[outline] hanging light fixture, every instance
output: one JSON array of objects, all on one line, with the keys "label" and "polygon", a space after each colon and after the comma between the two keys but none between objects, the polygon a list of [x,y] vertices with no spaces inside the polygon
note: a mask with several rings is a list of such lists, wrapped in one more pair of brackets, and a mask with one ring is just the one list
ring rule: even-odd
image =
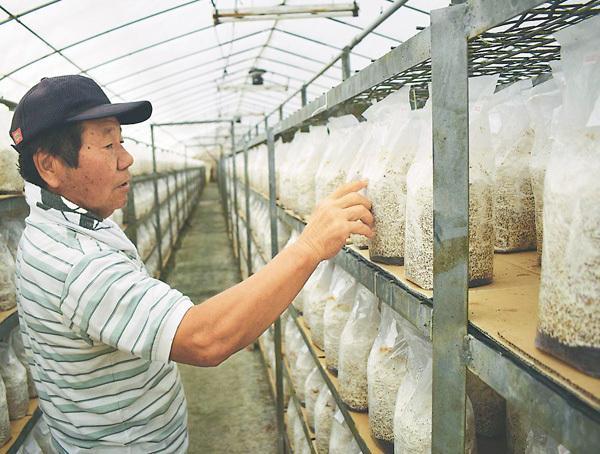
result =
[{"label": "hanging light fixture", "polygon": [[269,20],[300,19],[322,17],[351,16],[358,16],[359,7],[355,0],[351,3],[327,4],[295,5],[276,5],[269,7],[256,7],[225,9],[218,10],[216,7],[213,14],[213,20],[215,25],[226,22],[246,21]]}]

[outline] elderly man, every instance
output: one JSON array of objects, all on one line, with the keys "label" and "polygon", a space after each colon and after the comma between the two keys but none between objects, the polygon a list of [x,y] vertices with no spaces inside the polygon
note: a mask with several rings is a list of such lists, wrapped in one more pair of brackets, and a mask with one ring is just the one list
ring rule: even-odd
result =
[{"label": "elderly man", "polygon": [[25,194],[30,210],[17,258],[18,307],[24,344],[30,353],[30,363],[42,410],[57,450],[64,453],[93,452],[137,453],[164,452],[183,453],[187,448],[186,401],[175,362],[213,367],[255,340],[287,307],[320,261],[336,255],[351,232],[371,236],[373,222],[369,201],[356,192],[366,186],[362,181],[342,187],[318,207],[300,237],[254,276],[196,306],[186,296],[148,275],[134,246],[109,216],[126,203],[133,159],[122,145],[121,125],[142,122],[150,117],[152,108],[148,101],[112,104],[94,80],[81,76],[45,77],[24,96],[15,110],[10,133],[19,154],[20,172],[26,181]]}]

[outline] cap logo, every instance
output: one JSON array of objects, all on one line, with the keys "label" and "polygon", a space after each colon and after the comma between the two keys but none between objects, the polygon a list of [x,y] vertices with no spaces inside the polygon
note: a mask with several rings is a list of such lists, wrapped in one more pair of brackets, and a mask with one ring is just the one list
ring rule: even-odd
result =
[{"label": "cap logo", "polygon": [[22,133],[21,128],[19,128],[11,132],[11,135],[15,144],[16,145],[20,144],[23,140],[23,136]]}]

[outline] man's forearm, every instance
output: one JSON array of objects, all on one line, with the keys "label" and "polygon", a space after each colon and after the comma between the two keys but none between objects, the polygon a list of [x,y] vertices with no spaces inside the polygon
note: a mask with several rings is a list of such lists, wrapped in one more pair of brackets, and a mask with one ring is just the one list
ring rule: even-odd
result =
[{"label": "man's forearm", "polygon": [[[201,304],[190,309],[182,321],[176,335],[189,340],[189,351],[176,347],[174,342],[171,358],[176,361],[200,365],[209,365],[218,364],[232,354],[253,342],[288,306],[298,293],[319,263],[319,258],[306,244],[295,243],[287,247],[262,269],[248,279],[218,294]],[[193,338],[201,339],[201,345],[194,345]],[[199,361],[195,354],[201,352]]]}]

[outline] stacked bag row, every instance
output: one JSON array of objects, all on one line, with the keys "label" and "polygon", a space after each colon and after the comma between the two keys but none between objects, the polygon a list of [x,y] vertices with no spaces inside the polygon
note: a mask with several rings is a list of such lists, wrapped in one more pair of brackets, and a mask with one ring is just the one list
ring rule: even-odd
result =
[{"label": "stacked bag row", "polygon": [[[600,248],[597,238],[600,219],[600,88],[597,82],[600,75],[600,63],[598,57],[600,17],[593,17],[556,33],[556,38],[561,45],[561,61],[552,64],[552,79],[532,86],[532,80],[523,80],[506,87],[497,87],[498,76],[477,77],[469,79],[469,287],[489,284],[493,279],[494,254],[537,250],[541,267],[537,346],[593,376],[600,376]],[[330,119],[328,126],[312,127],[309,132],[298,132],[291,143],[276,143],[276,181],[280,203],[303,217],[308,216],[319,201],[342,183],[362,179],[370,181],[365,194],[372,200],[376,236],[370,240],[354,234],[350,239],[357,247],[369,249],[371,259],[378,262],[404,266],[406,278],[428,291],[433,288],[433,165],[431,103],[418,110],[411,110],[407,86],[368,108],[362,115],[367,120],[359,123],[352,115]],[[250,153],[251,183],[264,192],[267,179],[266,149],[257,148]],[[322,336],[317,327],[314,337],[319,344]]]},{"label": "stacked bag row", "polygon": [[[373,436],[384,443],[393,444],[395,453],[431,453],[432,407],[432,347],[430,342],[422,337],[413,326],[387,305],[382,305],[372,293],[341,268],[326,260],[319,265],[295,301],[295,309],[301,308],[314,345],[324,351],[326,367],[338,377],[338,393],[349,410],[368,412],[370,429]],[[533,424],[523,418],[517,423],[518,411],[507,412],[505,400],[475,375],[467,373],[467,427],[465,452],[477,453],[477,436],[492,439],[505,436],[513,454],[529,453],[534,445],[542,439],[560,446]],[[326,430],[337,410],[334,398],[321,397],[330,393],[316,364],[312,354],[291,316],[286,322],[284,332],[286,358],[291,369],[294,388],[305,405],[308,423],[315,430],[318,453],[327,453],[325,438],[332,435]],[[318,405],[319,399],[325,400],[329,416],[328,424],[318,422],[324,417],[323,409]],[[560,451],[546,451],[563,454],[568,452],[563,446]]]}]

